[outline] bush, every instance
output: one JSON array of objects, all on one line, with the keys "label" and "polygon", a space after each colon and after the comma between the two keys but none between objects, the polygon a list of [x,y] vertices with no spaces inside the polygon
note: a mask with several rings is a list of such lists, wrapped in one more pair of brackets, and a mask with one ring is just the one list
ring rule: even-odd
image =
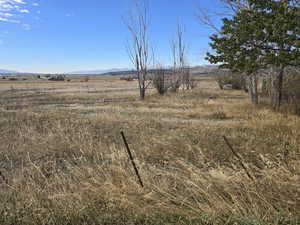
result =
[{"label": "bush", "polygon": [[155,88],[160,95],[164,95],[168,90],[168,87],[166,83],[167,79],[164,69],[157,69],[157,70],[152,79],[154,88]]},{"label": "bush", "polygon": [[55,75],[51,77],[47,80],[54,81],[64,81],[65,79],[65,75]]},{"label": "bush", "polygon": [[[165,69],[160,68],[158,69],[157,69],[153,77],[152,78],[153,87],[157,90],[160,95],[163,95],[169,91],[172,92],[176,92],[178,91],[180,87],[184,87],[187,83],[184,83],[183,76],[179,71],[169,71]],[[195,87],[195,84],[193,84],[193,87]],[[188,84],[191,85],[189,82]]]},{"label": "bush", "polygon": [[88,82],[89,80],[89,76],[85,76],[87,77],[84,77],[83,81],[84,79],[84,82]]},{"label": "bush", "polygon": [[208,116],[209,119],[216,120],[224,120],[228,119],[228,117],[226,113],[222,111],[218,111]]},{"label": "bush", "polygon": [[234,89],[239,90],[243,90],[247,91],[246,85],[246,81],[243,75],[239,73],[235,73],[227,72],[222,71],[221,73],[216,76],[216,80],[221,90],[222,89],[223,91],[224,86],[227,85],[231,85],[233,90]]}]

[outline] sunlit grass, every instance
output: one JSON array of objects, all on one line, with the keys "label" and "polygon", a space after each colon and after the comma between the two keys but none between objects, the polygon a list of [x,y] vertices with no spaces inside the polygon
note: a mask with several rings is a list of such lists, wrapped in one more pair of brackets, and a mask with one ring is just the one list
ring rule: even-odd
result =
[{"label": "sunlit grass", "polygon": [[[74,82],[71,91],[44,94],[45,105],[31,104],[39,95],[22,98],[22,103],[16,101],[17,92],[3,90],[1,97],[0,118],[0,155],[1,171],[9,184],[0,179],[0,223],[5,224],[252,224],[299,224],[300,192],[299,173],[300,121],[299,117],[287,114],[274,113],[264,105],[257,107],[250,105],[247,95],[239,91],[222,91],[215,89],[215,84],[208,79],[195,90],[175,93],[160,97],[153,92],[145,101],[104,103],[97,101],[97,93],[82,92],[72,92],[83,84]],[[125,133],[138,165],[145,188],[140,188],[126,153],[120,134],[122,129]],[[135,88],[135,83],[120,81],[115,78],[101,88],[101,82],[97,83],[99,98],[103,97],[101,91],[114,88]],[[249,178],[222,138],[223,134],[227,137],[235,149],[241,156],[255,178],[254,182]],[[127,92],[116,92],[106,96],[113,98],[135,96]],[[84,104],[85,99],[94,100],[95,104]],[[67,104],[55,105],[52,101],[60,101]],[[42,86],[37,83],[33,87],[38,89]],[[80,101],[75,104],[68,104],[73,100]],[[26,90],[22,90],[23,95],[29,94]],[[26,107],[17,106],[27,102]]]}]

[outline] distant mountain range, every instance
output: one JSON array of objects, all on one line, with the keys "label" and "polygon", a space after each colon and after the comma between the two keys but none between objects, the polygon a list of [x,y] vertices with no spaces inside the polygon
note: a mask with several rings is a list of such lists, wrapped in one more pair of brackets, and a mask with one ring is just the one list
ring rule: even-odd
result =
[{"label": "distant mountain range", "polygon": [[0,73],[9,73],[7,74],[12,73],[19,73],[16,71],[9,70],[1,69],[0,68]]},{"label": "distant mountain range", "polygon": [[90,70],[80,71],[68,72],[65,74],[79,74],[77,75],[84,74],[104,74],[113,73],[120,72],[129,71],[132,69],[126,68],[111,68],[113,69],[99,70]]},{"label": "distant mountain range", "polygon": [[[134,72],[134,70],[127,68],[111,68],[113,69],[99,70],[89,70],[77,71],[64,73],[62,74],[73,75],[116,75],[129,74],[133,74]],[[217,69],[218,71],[218,66],[214,65],[203,65],[201,66],[197,66],[191,67],[191,73],[196,74],[205,74],[214,73]],[[15,71],[10,70],[0,69],[0,74],[5,74],[9,75],[9,74],[13,75],[20,74],[39,74],[37,73],[27,73]],[[169,69],[168,67],[167,70]]]},{"label": "distant mountain range", "polygon": [[[131,71],[131,69],[127,68],[111,68],[113,69],[99,70],[88,70],[78,71],[62,73],[62,74],[75,75],[84,75],[86,74],[91,75],[104,74],[117,73],[121,72],[120,73],[128,71]],[[0,70],[0,74],[38,74],[40,73],[20,72],[11,70],[1,69]]]},{"label": "distant mountain range", "polygon": [[[78,71],[65,73],[68,74],[78,75],[89,74],[96,74],[111,75],[128,74],[126,73],[130,74],[134,72],[132,69],[126,68],[112,68],[114,69],[100,70],[94,70]],[[204,66],[199,66],[191,67],[191,72],[195,74],[199,74],[212,73],[218,70],[218,66],[214,65],[202,65]]]},{"label": "distant mountain range", "polygon": [[194,74],[208,74],[216,72],[218,69],[219,71],[219,66],[215,65],[203,65],[201,66],[197,66],[191,67],[191,73]]}]

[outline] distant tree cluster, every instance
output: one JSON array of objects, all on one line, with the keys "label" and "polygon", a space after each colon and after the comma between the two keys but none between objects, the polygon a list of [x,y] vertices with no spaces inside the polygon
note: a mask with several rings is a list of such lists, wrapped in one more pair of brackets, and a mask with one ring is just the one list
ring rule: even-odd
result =
[{"label": "distant tree cluster", "polygon": [[[171,47],[173,59],[173,64],[172,73],[166,73],[166,71],[161,64],[155,61],[153,49],[150,44],[149,25],[149,14],[147,5],[147,1],[135,0],[133,10],[132,10],[126,23],[128,29],[131,35],[131,41],[128,47],[128,52],[130,59],[136,70],[141,100],[145,98],[147,88],[151,86],[157,89],[158,93],[162,95],[170,91],[177,91],[180,87],[184,89],[191,89],[195,87],[195,82],[191,76],[186,57],[186,46],[184,42],[184,33],[182,25],[178,25],[176,39],[172,42]],[[154,74],[150,73],[154,70]],[[156,70],[152,69],[156,67]]]}]

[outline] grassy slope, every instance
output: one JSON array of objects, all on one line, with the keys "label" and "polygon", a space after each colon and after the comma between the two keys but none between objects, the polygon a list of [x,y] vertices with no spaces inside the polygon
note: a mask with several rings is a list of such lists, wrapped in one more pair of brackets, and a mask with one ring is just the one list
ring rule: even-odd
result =
[{"label": "grassy slope", "polygon": [[[3,175],[0,179],[0,224],[253,224],[299,224],[300,192],[299,167],[300,127],[300,118],[292,115],[275,113],[262,105],[256,108],[250,105],[245,94],[238,91],[221,91],[214,88],[215,84],[210,80],[202,80],[196,90],[169,95],[161,98],[153,93],[145,102],[84,104],[85,99],[94,100],[109,96],[134,96],[135,92],[130,89],[135,87],[135,83],[125,83],[115,80],[93,82],[93,92],[73,90],[84,84],[75,83],[69,91],[51,92],[42,85],[37,84],[18,90],[3,90],[1,94],[0,121],[0,169]],[[120,130],[124,130],[137,162],[141,175],[146,187],[142,190],[138,184],[120,137]],[[224,134],[241,155],[255,181],[248,178],[239,161],[232,154],[222,138]],[[81,104],[52,105],[56,101],[60,103],[75,101]],[[38,98],[43,98],[44,105],[33,104]],[[103,90],[114,88],[118,91],[110,94]],[[120,91],[124,84],[129,91]]]}]

